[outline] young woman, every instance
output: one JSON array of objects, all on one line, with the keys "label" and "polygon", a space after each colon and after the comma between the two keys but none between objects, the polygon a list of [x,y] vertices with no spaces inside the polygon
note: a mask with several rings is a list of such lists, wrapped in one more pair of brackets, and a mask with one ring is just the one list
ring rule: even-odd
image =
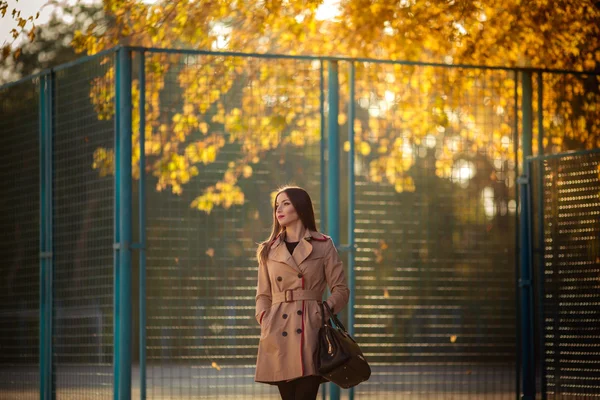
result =
[{"label": "young woman", "polygon": [[320,305],[327,285],[332,293],[326,301],[334,314],[346,306],[349,296],[343,267],[334,244],[329,237],[317,232],[312,202],[307,192],[300,187],[284,187],[278,191],[275,201],[273,215],[273,228],[269,239],[259,245],[257,255],[259,265],[255,316],[261,327],[255,381],[277,385],[283,400],[316,400],[319,385],[326,380],[317,373],[317,335],[322,322]]}]

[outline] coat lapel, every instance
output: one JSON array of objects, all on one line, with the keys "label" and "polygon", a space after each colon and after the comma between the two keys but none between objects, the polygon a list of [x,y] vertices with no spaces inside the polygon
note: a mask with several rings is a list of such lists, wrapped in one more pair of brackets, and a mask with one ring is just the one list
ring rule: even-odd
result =
[{"label": "coat lapel", "polygon": [[294,252],[293,257],[294,260],[298,266],[312,253],[313,247],[310,241],[310,233],[307,232],[299,242]]},{"label": "coat lapel", "polygon": [[299,271],[300,270],[297,264],[292,256],[287,249],[284,242],[283,234],[274,244],[269,254],[269,258],[275,261],[283,263]]}]

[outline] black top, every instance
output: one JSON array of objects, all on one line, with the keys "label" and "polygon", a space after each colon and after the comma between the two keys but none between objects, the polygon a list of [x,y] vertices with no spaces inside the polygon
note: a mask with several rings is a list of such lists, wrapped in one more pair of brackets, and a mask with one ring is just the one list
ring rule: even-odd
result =
[{"label": "black top", "polygon": [[286,241],[285,243],[288,250],[290,254],[293,254],[293,252],[296,247],[299,243],[298,241],[296,242],[288,242]]}]

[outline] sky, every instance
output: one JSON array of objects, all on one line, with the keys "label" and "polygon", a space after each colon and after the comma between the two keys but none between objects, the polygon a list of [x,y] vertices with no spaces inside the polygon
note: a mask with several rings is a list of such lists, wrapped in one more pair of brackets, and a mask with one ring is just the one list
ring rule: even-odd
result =
[{"label": "sky", "polygon": [[[21,10],[21,17],[26,18],[30,16],[35,16],[38,11],[40,15],[35,25],[42,25],[48,21],[55,7],[49,6],[44,7],[48,2],[48,0],[8,0],[8,10],[5,17],[0,19],[0,47],[7,43],[12,43],[12,37],[10,33],[12,29],[17,27],[16,23],[10,16],[15,7]],[[317,9],[317,18],[322,20],[334,18],[337,14],[337,6],[341,0],[324,0],[322,5]],[[68,3],[95,3],[102,0],[67,0]],[[152,3],[157,0],[141,0],[147,3]],[[20,43],[20,40],[25,40],[24,37],[17,39],[16,44]]]},{"label": "sky", "polygon": [[[40,16],[36,21],[36,25],[42,25],[48,21],[54,10],[54,7],[50,6],[43,7],[48,3],[48,0],[7,0],[8,4],[8,8],[6,16],[4,18],[0,18],[0,47],[6,43],[12,43],[12,36],[10,32],[13,28],[17,28],[17,25],[11,16],[12,10],[16,8],[21,11],[21,17],[26,19],[30,16],[34,16],[40,11]],[[78,3],[94,3],[102,0],[67,0],[66,2],[70,4]],[[19,38],[16,43],[19,43],[19,40],[24,40],[24,38]],[[32,26],[28,24],[27,27],[29,28]]]},{"label": "sky", "polygon": [[13,28],[17,28],[16,22],[12,19],[11,15],[14,8],[18,8],[22,11],[21,16],[27,18],[30,16],[34,16],[38,11],[42,12],[37,22],[38,24],[48,21],[50,13],[49,7],[46,7],[46,11],[41,9],[43,5],[48,1],[46,0],[21,0],[17,2],[16,0],[8,0],[8,9],[4,18],[0,18],[0,45],[6,43],[12,43],[12,37],[10,32]]}]

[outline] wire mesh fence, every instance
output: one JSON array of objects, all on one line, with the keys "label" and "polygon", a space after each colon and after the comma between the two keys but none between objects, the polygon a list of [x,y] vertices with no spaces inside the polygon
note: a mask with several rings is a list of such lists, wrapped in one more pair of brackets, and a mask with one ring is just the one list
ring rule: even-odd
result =
[{"label": "wire mesh fence", "polygon": [[[515,88],[511,75],[504,71],[474,71],[467,73],[444,68],[424,67],[401,68],[384,65],[358,71],[357,82],[365,86],[365,93],[381,93],[374,98],[358,95],[359,111],[356,119],[369,130],[358,136],[374,151],[357,155],[356,254],[356,332],[368,358],[381,369],[371,380],[357,388],[358,397],[374,395],[380,398],[413,398],[420,396],[475,396],[479,398],[512,398],[515,392],[516,338],[515,315],[515,166],[511,130],[501,131],[516,118],[510,103],[504,105],[506,112],[498,113],[500,93],[493,94],[501,83]],[[445,124],[432,111],[443,96],[447,114],[455,119]],[[453,91],[449,82],[459,82],[463,85],[478,87],[476,91]],[[389,156],[381,146],[396,146],[396,153]],[[423,90],[433,76],[439,84]],[[384,169],[383,179],[377,179],[378,169]],[[465,126],[478,135],[464,134]],[[418,124],[427,128],[416,128],[414,118],[420,119]]]},{"label": "wire mesh fence", "polygon": [[[257,274],[255,258],[256,245],[268,235],[272,217],[271,194],[276,187],[284,182],[301,185],[311,192],[319,219],[320,177],[320,135],[318,125],[300,135],[290,130],[278,134],[273,126],[284,114],[294,125],[319,116],[319,65],[306,61],[289,61],[213,56],[173,55],[160,62],[166,71],[163,78],[149,72],[146,82],[147,93],[151,93],[153,87],[161,86],[160,111],[146,120],[147,124],[168,125],[168,132],[175,133],[184,112],[198,117],[196,128],[189,131],[183,155],[215,158],[186,183],[179,194],[173,189],[156,191],[161,179],[150,175],[163,160],[150,154],[145,166],[148,172],[147,207],[148,254],[147,261],[147,333],[148,397],[157,399],[178,398],[230,398],[241,396],[261,398],[273,392],[271,388],[253,382],[259,328],[254,317],[254,299]],[[205,200],[197,200],[207,190],[219,191],[214,184],[229,175],[228,179],[239,179],[243,205],[214,207],[209,213],[199,210]],[[184,92],[203,93],[222,87],[228,87],[209,101]],[[159,53],[149,57],[146,65],[149,70],[163,55]],[[152,139],[145,145],[151,148]]]},{"label": "wire mesh fence", "polygon": [[[512,399],[518,391],[518,341],[516,279],[517,177],[522,144],[518,134],[524,98],[516,70],[414,65],[378,61],[265,56],[132,48],[131,109],[120,109],[115,102],[119,69],[113,51],[53,71],[52,155],[53,289],[52,344],[52,387],[57,398],[90,399],[110,397],[118,384],[113,353],[117,347],[115,307],[115,235],[121,220],[132,225],[133,325],[133,394],[154,399],[215,398],[278,398],[277,388],[253,382],[259,329],[254,318],[257,244],[270,233],[273,190],[286,183],[306,187],[313,199],[319,227],[325,232],[327,144],[326,122],[340,131],[339,193],[356,192],[356,202],[343,194],[338,205],[342,238],[349,236],[353,217],[356,249],[343,255],[347,265],[353,256],[356,283],[353,306],[355,334],[373,368],[372,378],[353,390],[356,398],[437,399]],[[0,89],[3,140],[10,151],[3,159],[6,209],[16,211],[5,217],[5,258],[16,260],[1,278],[13,291],[4,291],[2,345],[10,350],[1,356],[0,395],[18,399],[38,397],[39,251],[39,208],[38,109],[31,107],[39,93],[36,80]],[[593,131],[594,113],[575,100],[586,77],[542,73],[531,89],[535,128],[541,121],[543,151],[553,151],[558,138],[575,138],[574,146],[591,146],[588,139],[579,140],[581,116]],[[121,185],[116,166],[117,113],[132,113],[132,220],[115,211]],[[17,87],[33,99],[19,107],[11,88]],[[546,98],[542,89],[564,85],[564,91]],[[339,80],[339,91],[329,92],[329,84]],[[339,101],[339,115],[329,107]],[[29,368],[20,379],[20,367]],[[565,100],[575,104],[564,110]]]},{"label": "wire mesh fence", "polygon": [[[340,163],[341,177],[357,174],[356,334],[377,373],[357,390],[357,396],[432,396],[446,394],[499,398],[513,397],[516,344],[514,274],[515,162],[510,125],[514,120],[514,105],[505,104],[506,112],[492,112],[499,106],[494,100],[480,101],[483,94],[491,97],[508,79],[512,97],[515,85],[507,71],[468,73],[465,78],[447,68],[411,68],[374,64],[357,70],[357,116],[354,122],[358,152],[356,171],[348,171],[346,155]],[[246,59],[155,52],[148,56],[146,98],[154,99],[155,88],[161,88],[158,100],[150,100],[146,123],[156,127],[145,132],[151,148],[155,132],[185,135],[186,145],[179,154],[215,149],[216,161],[208,163],[181,188],[153,176],[147,192],[149,216],[148,271],[148,396],[155,398],[261,395],[277,393],[252,383],[257,327],[252,317],[255,278],[255,244],[267,236],[270,222],[269,193],[281,182],[296,182],[318,196],[320,126],[325,115],[319,113],[319,87],[330,79],[326,67],[321,83],[319,61]],[[244,205],[200,213],[203,203],[197,197],[229,173],[235,176],[244,194]],[[340,63],[340,131],[348,130],[349,63]],[[427,111],[447,95],[457,119],[445,127]],[[386,161],[380,146],[394,147],[401,156],[394,176],[371,170]],[[481,88],[470,95],[448,91],[448,82],[462,80]],[[449,170],[450,160],[444,151],[464,154],[464,158]],[[442,83],[425,91],[420,87],[434,76]],[[202,385],[205,374],[215,375],[215,385]],[[461,136],[468,124],[471,131],[481,131],[481,135]],[[350,211],[346,199],[339,204],[342,216]],[[275,137],[269,132],[277,122],[284,124]],[[347,135],[341,135],[340,148],[348,148]],[[176,194],[154,191],[163,184]],[[150,160],[146,165],[147,174],[157,170]],[[426,128],[416,130],[415,115]],[[342,217],[342,231],[349,229]],[[348,188],[342,178],[342,193]],[[475,114],[477,123],[468,120]]]},{"label": "wire mesh fence", "polygon": [[113,98],[102,94],[114,93],[114,81],[110,73],[114,63],[112,57],[94,60],[56,72],[54,91],[53,180],[53,243],[54,247],[53,278],[52,364],[55,398],[95,399],[108,397],[112,392],[113,322],[113,217],[114,182],[113,174],[102,162],[101,154],[110,154],[114,147]]},{"label": "wire mesh fence", "polygon": [[39,198],[40,177],[39,156],[39,120],[38,113],[39,79],[30,79],[17,86],[0,89],[0,143],[2,147],[0,190],[1,207],[0,220],[0,251],[3,261],[0,265],[0,338],[0,393],[2,398],[21,400],[39,398],[38,346],[39,342]]}]

